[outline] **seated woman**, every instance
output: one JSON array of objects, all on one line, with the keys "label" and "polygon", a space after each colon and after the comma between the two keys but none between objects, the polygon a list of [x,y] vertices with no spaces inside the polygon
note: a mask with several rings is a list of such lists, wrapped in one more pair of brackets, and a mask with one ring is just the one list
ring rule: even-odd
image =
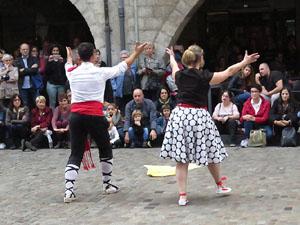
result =
[{"label": "seated woman", "polygon": [[298,122],[297,113],[299,109],[298,105],[292,100],[291,91],[287,88],[284,87],[280,92],[280,97],[276,100],[275,101],[272,107],[270,112],[269,119],[270,123],[274,125],[274,129],[276,137],[281,137],[281,135],[283,128],[292,125],[298,132],[298,126],[299,128]]},{"label": "seated woman", "polygon": [[175,108],[176,104],[174,103],[173,102],[169,92],[167,88],[164,87],[159,90],[158,98],[154,103],[156,107],[157,111],[157,117],[161,116],[162,111],[161,110],[162,105],[169,104],[171,108],[171,110]]},{"label": "seated woman", "polygon": [[254,84],[251,88],[250,90],[251,92],[251,96],[244,104],[242,112],[242,115],[240,119],[241,122],[244,123],[245,133],[246,138],[241,142],[241,147],[248,147],[248,141],[250,137],[250,134],[251,130],[256,129],[265,129],[266,131],[266,136],[269,140],[272,136],[272,130],[270,126],[268,124],[268,120],[270,109],[270,103],[267,101],[261,96],[260,95],[262,91],[262,87],[258,84]]},{"label": "seated woman", "polygon": [[233,93],[235,97],[234,96],[233,102],[242,108],[242,104],[251,96],[250,92],[250,88],[254,83],[255,85],[255,79],[253,67],[250,65],[248,65],[241,69],[241,71],[240,75],[236,75],[232,77],[228,85],[228,90]]},{"label": "seated woman", "polygon": [[25,142],[25,146],[23,150],[24,151],[35,151],[39,148],[43,146],[46,146],[47,142],[47,137],[48,139],[50,149],[54,145],[50,136],[52,132],[50,131],[51,125],[52,113],[52,109],[46,106],[46,100],[44,96],[40,96],[36,98],[36,108],[32,109],[31,118],[31,138],[30,142],[28,141]]},{"label": "seated woman", "polygon": [[236,146],[235,141],[235,137],[237,129],[237,120],[239,119],[240,115],[240,114],[236,105],[231,102],[232,96],[231,92],[227,91],[223,91],[221,99],[222,102],[216,105],[212,117],[220,133],[220,134],[224,134],[229,133],[230,137],[230,144],[231,148]]},{"label": "seated woman", "polygon": [[9,133],[9,135],[12,139],[13,143],[10,149],[16,149],[20,147],[20,145],[24,146],[25,140],[27,136],[28,138],[29,133],[30,117],[29,109],[25,105],[24,107],[23,102],[19,94],[14,94],[11,98],[8,110],[6,112],[6,125],[8,129]]},{"label": "seated woman", "polygon": [[64,93],[60,93],[59,92],[58,97],[59,106],[56,107],[54,114],[51,121],[52,127],[57,136],[57,143],[54,148],[56,149],[59,148],[68,148],[70,144],[69,143],[69,119],[71,112],[71,107],[69,103],[68,105],[68,99],[66,94]]}]

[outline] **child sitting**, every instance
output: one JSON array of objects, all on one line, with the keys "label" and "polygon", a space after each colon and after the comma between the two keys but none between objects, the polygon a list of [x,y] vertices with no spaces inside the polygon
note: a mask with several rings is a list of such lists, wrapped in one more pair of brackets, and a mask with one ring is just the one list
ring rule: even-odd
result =
[{"label": "child sitting", "polygon": [[121,141],[119,137],[118,131],[117,130],[115,126],[114,125],[113,119],[111,117],[107,117],[107,121],[109,122],[108,132],[110,137],[110,143],[112,147],[112,148],[116,148],[120,147]]},{"label": "child sitting", "polygon": [[132,119],[133,123],[131,126],[128,130],[129,135],[131,142],[130,148],[138,147],[142,147],[144,148],[151,147],[150,142],[149,140],[148,142],[149,134],[148,128],[143,126],[142,121],[143,114],[142,113],[140,110],[134,110],[132,114]]},{"label": "child sitting", "polygon": [[157,135],[164,135],[167,124],[170,116],[171,108],[169,104],[165,104],[164,106],[163,104],[161,108],[162,112],[162,116],[160,116],[157,120],[157,125],[156,132],[157,130]]},{"label": "child sitting", "polygon": [[118,131],[119,135],[121,140],[124,140],[124,135],[125,137],[123,130],[121,118],[121,114],[119,109],[118,108],[116,104],[112,103],[111,103],[107,106],[106,115],[106,116],[112,118],[114,126],[115,126]]}]

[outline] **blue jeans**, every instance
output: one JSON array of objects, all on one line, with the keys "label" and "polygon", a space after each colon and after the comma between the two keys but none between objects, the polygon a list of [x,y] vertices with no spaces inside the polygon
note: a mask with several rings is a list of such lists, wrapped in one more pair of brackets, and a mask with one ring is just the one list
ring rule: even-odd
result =
[{"label": "blue jeans", "polygon": [[55,108],[57,100],[57,95],[58,93],[62,93],[66,92],[64,90],[64,85],[55,85],[48,82],[47,81],[47,85],[46,89],[49,97],[49,106],[52,110],[53,113],[55,110]]},{"label": "blue jeans", "polygon": [[[132,141],[137,145],[142,145],[141,141],[141,138],[135,136],[134,131],[134,130],[131,126],[128,130],[129,137],[131,141]],[[147,141],[149,137],[149,131],[147,127],[146,128],[145,126],[143,135],[143,139],[142,141]]]},{"label": "blue jeans", "polygon": [[248,99],[251,95],[251,94],[247,92],[247,93],[240,94],[236,96],[235,95],[234,102],[237,104],[242,104],[248,100]]},{"label": "blue jeans", "polygon": [[21,99],[22,97],[23,103],[24,105],[29,106],[29,108],[30,110],[34,108],[36,105],[35,100],[36,102],[36,98],[39,96],[39,92],[35,89],[34,88],[24,89],[21,88],[19,91],[20,93]]},{"label": "blue jeans", "polygon": [[248,139],[250,138],[250,134],[251,130],[256,129],[265,129],[266,131],[266,135],[267,139],[271,139],[272,135],[272,130],[270,126],[268,125],[259,125],[252,121],[246,121],[244,122],[245,134],[246,138]]}]

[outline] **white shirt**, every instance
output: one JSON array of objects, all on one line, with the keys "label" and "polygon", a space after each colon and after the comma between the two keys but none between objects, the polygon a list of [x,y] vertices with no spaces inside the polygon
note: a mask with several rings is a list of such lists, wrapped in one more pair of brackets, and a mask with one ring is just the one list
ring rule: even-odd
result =
[{"label": "white shirt", "polygon": [[258,103],[256,105],[253,100],[254,99],[251,99],[251,103],[255,111],[255,115],[256,115],[260,108],[262,102],[261,98],[260,98]]},{"label": "white shirt", "polygon": [[91,101],[97,101],[103,103],[104,99],[104,94],[106,81],[119,75],[123,73],[127,70],[127,63],[124,61],[113,67],[102,67],[100,68],[89,62],[84,62],[78,67],[68,73],[68,69],[74,66],[70,63],[66,63],[65,66],[66,74],[69,81],[71,90],[72,92],[72,96],[71,103],[77,103]]},{"label": "white shirt", "polygon": [[119,135],[117,130],[115,126],[113,126],[111,130],[108,130],[108,131],[110,138],[111,143],[114,144],[114,142],[118,140],[119,139]]}]

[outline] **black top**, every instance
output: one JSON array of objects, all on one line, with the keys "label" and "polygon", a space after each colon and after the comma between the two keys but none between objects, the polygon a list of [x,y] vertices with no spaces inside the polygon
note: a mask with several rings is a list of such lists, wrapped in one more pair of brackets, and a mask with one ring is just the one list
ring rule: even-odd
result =
[{"label": "black top", "polygon": [[50,83],[54,85],[65,85],[67,79],[64,66],[66,62],[64,58],[64,60],[63,62],[59,61],[48,61],[45,68],[45,72],[46,80]]},{"label": "black top", "polygon": [[277,71],[271,71],[269,76],[268,78],[265,76],[261,76],[260,75],[259,80],[262,86],[264,86],[268,92],[274,90],[272,89],[276,88],[276,83],[280,80],[284,81],[283,82],[283,86],[289,86],[289,84],[287,78],[281,72]]},{"label": "black top", "polygon": [[194,69],[186,69],[176,72],[175,77],[175,82],[178,88],[177,101],[177,103],[188,104],[198,107],[207,107],[208,101],[208,92],[210,87],[209,83],[211,80],[213,76],[213,74],[206,70],[199,70],[192,68]]}]

